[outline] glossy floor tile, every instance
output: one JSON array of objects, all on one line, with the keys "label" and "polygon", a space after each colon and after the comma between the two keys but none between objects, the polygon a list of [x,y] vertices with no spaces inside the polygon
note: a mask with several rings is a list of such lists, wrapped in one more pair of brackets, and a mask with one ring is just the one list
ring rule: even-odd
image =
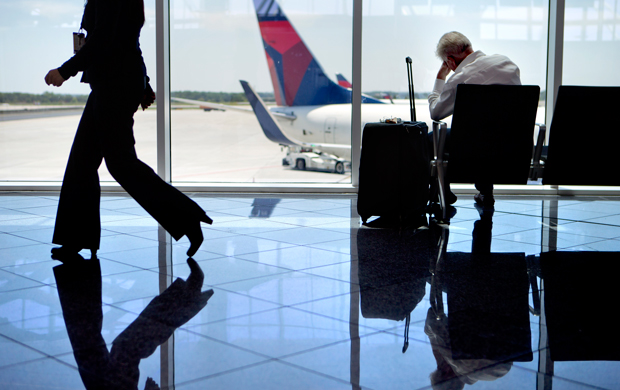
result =
[{"label": "glossy floor tile", "polygon": [[65,265],[49,258],[58,195],[53,193],[2,193],[0,197],[0,389],[158,388],[165,389],[514,389],[620,389],[620,335],[614,315],[620,293],[616,287],[620,264],[620,199],[596,197],[498,197],[494,209],[477,208],[470,196],[460,196],[450,225],[431,223],[419,229],[370,228],[360,224],[354,196],[191,196],[216,222],[202,227],[205,241],[191,261],[185,254],[190,244],[185,237],[175,243],[131,197],[105,194],[101,199],[102,238],[97,260],[86,251]]}]

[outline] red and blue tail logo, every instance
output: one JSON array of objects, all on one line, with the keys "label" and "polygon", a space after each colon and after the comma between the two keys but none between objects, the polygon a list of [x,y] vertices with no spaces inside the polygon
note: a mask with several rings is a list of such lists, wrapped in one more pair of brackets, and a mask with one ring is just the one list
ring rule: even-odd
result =
[{"label": "red and blue tail logo", "polygon": [[[255,7],[264,46],[277,104],[281,106],[294,106],[317,105],[351,103],[351,90],[342,87],[328,78],[320,65],[313,56],[280,7],[275,0],[254,0]],[[382,103],[378,100],[368,97],[363,97],[362,102],[367,103]]]},{"label": "red and blue tail logo", "polygon": [[340,73],[339,72],[336,76],[339,85],[346,88],[352,88],[352,84]]}]

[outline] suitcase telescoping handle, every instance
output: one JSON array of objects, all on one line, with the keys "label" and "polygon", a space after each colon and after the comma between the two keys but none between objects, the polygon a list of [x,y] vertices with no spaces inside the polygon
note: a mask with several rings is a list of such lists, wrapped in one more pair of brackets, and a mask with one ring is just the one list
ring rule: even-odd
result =
[{"label": "suitcase telescoping handle", "polygon": [[412,64],[412,60],[410,57],[406,57],[407,71],[408,76],[409,92],[410,107],[411,117],[411,121],[413,122],[417,121],[414,100],[414,88],[413,83]]}]

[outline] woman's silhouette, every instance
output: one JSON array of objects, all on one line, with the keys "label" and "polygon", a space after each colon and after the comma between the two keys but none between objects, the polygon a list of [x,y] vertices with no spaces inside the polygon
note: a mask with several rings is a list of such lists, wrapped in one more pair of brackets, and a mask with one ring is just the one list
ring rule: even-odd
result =
[{"label": "woman's silhouette", "polygon": [[150,86],[139,44],[140,31],[145,21],[143,0],[87,0],[81,25],[88,33],[84,46],[59,68],[49,71],[45,78],[47,85],[61,86],[65,80],[83,70],[82,82],[90,83],[91,91],[77,130],[64,177],[56,219],[53,242],[63,246],[52,249],[53,257],[71,256],[83,249],[90,249],[94,254],[99,247],[101,226],[99,210],[100,188],[97,170],[104,158],[109,172],[126,191],[177,240],[186,235],[191,243],[187,256],[193,256],[200,246],[203,240],[200,222],[213,222],[196,203],[164,181],[148,166],[138,159],[134,147],[133,116],[140,105],[144,110],[154,102],[155,96]]}]

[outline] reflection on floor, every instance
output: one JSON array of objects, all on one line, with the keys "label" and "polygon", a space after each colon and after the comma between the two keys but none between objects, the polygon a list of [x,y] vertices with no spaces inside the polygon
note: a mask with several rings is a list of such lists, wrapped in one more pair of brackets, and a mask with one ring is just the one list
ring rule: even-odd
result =
[{"label": "reflection on floor", "polygon": [[[204,228],[205,242],[195,257],[198,267],[191,270],[186,258],[187,240],[172,242],[130,197],[104,196],[101,203],[103,231],[98,263],[90,258],[70,266],[50,259],[51,237],[58,196],[54,194],[12,194],[0,194],[0,389],[79,389],[92,382],[138,383],[138,388],[221,389],[411,389],[479,387],[505,389],[620,389],[620,333],[615,329],[614,308],[620,295],[616,287],[620,256],[620,198],[498,197],[494,210],[476,209],[471,198],[461,196],[449,228],[432,224],[426,230],[404,231],[360,227],[353,196],[323,196],[307,197],[193,196],[216,222]],[[195,276],[203,270],[204,284]]]}]

